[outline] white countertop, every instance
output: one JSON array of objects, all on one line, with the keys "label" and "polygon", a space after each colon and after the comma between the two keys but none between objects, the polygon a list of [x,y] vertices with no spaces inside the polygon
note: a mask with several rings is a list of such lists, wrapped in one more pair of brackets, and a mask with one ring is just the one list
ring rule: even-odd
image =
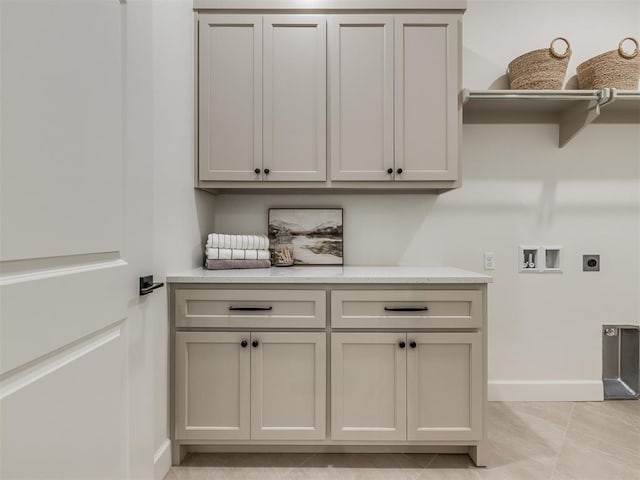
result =
[{"label": "white countertop", "polygon": [[378,266],[354,266],[332,267],[293,266],[295,267],[274,267],[267,269],[208,270],[199,268],[166,277],[166,283],[243,283],[272,284],[312,284],[319,283],[342,284],[356,284],[379,283],[395,284],[468,283],[492,283],[492,277],[474,272],[451,267]]}]

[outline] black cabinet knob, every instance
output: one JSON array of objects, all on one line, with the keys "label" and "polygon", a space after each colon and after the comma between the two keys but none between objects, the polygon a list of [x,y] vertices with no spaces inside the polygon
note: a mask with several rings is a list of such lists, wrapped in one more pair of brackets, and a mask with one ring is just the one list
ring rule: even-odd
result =
[{"label": "black cabinet knob", "polygon": [[242,340],[241,342],[241,346],[242,348],[246,348],[248,344],[249,343],[245,340]]},{"label": "black cabinet knob", "polygon": [[264,172],[267,176],[270,172],[270,169],[266,168],[265,167]]},{"label": "black cabinet knob", "polygon": [[392,168],[388,168],[387,171],[388,174],[392,174],[393,173],[393,169]]},{"label": "black cabinet knob", "polygon": [[257,168],[254,170],[255,174],[260,174],[261,170],[258,168]]},{"label": "black cabinet knob", "polygon": [[256,348],[259,346],[259,342],[258,340],[254,340],[252,343],[252,345],[255,349]]},{"label": "black cabinet knob", "polygon": [[397,174],[401,174],[403,173],[403,169],[402,168],[398,168],[397,170]]},{"label": "black cabinet knob", "polygon": [[415,348],[416,348],[417,345],[415,341],[411,341],[410,344],[409,344],[412,349]]},{"label": "black cabinet knob", "polygon": [[402,349],[404,349],[406,345],[404,341],[400,341],[399,343],[399,347]]}]

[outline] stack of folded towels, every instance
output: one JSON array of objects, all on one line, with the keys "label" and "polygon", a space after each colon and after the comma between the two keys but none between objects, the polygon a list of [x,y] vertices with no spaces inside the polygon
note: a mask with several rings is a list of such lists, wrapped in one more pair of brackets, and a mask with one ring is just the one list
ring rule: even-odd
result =
[{"label": "stack of folded towels", "polygon": [[265,235],[241,235],[219,234],[213,233],[208,235],[207,242],[205,248],[205,269],[212,269],[255,268],[266,268],[271,267],[269,245],[269,238]]}]

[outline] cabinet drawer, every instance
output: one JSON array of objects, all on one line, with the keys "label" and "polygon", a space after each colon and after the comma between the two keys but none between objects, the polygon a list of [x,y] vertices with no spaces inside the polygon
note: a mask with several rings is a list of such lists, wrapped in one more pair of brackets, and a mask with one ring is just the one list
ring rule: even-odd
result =
[{"label": "cabinet drawer", "polygon": [[368,290],[364,291],[332,291],[331,296],[332,327],[339,328],[480,328],[482,324],[482,292],[474,290]]},{"label": "cabinet drawer", "polygon": [[199,327],[298,328],[324,328],[326,324],[326,296],[324,291],[302,290],[222,290],[182,289],[176,291],[175,304],[176,327]]}]

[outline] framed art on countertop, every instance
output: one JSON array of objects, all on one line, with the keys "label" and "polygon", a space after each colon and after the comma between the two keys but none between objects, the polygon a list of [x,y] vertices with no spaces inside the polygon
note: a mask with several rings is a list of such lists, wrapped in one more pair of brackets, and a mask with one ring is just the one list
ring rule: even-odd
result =
[{"label": "framed art on countertop", "polygon": [[270,245],[274,245],[278,235],[289,234],[292,238],[295,265],[344,265],[343,244],[343,208],[270,208],[268,212],[268,233]]}]

